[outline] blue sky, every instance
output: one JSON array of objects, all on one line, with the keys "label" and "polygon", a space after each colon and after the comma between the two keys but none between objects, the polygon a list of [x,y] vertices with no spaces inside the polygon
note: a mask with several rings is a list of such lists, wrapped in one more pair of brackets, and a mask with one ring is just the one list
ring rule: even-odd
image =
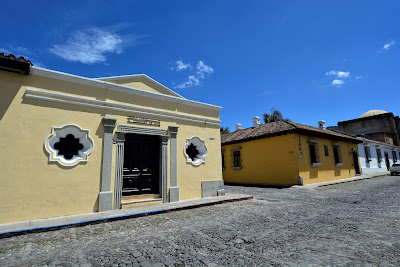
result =
[{"label": "blue sky", "polygon": [[99,1],[51,1],[16,1],[2,0],[0,51],[24,56],[37,66],[88,77],[98,77],[144,73],[189,99],[222,106],[221,115],[222,126],[233,129],[238,121],[246,128],[252,126],[252,118],[276,108],[293,121],[316,126],[319,119],[324,119],[327,125],[336,125],[338,121],[356,118],[369,109],[383,109],[400,116],[399,102],[400,92],[400,1],[190,1]]}]

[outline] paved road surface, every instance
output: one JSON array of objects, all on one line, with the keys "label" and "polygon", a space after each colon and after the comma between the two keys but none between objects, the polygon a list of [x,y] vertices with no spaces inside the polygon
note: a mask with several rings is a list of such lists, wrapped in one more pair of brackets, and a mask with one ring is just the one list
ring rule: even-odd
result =
[{"label": "paved road surface", "polygon": [[284,189],[226,186],[227,191],[254,195],[254,200],[231,203],[120,221],[0,239],[0,266],[229,266],[400,266],[400,176],[394,177],[387,176],[373,179],[324,187],[315,190],[295,189]]}]

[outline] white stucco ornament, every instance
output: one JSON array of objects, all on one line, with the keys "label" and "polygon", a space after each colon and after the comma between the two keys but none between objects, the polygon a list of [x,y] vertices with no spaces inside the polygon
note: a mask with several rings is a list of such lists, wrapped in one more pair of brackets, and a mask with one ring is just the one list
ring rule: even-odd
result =
[{"label": "white stucco ornament", "polygon": [[196,136],[186,139],[186,143],[184,147],[184,151],[183,151],[188,163],[190,163],[195,166],[198,166],[202,164],[205,164],[207,155],[207,148],[205,144],[205,141]]},{"label": "white stucco ornament", "polygon": [[48,153],[48,157],[49,162],[56,162],[61,165],[67,167],[71,167],[76,165],[82,162],[87,162],[89,156],[93,150],[94,146],[93,140],[90,136],[90,130],[83,129],[76,125],[68,124],[61,127],[52,127],[52,131],[50,135],[46,138],[44,145],[45,149]]}]

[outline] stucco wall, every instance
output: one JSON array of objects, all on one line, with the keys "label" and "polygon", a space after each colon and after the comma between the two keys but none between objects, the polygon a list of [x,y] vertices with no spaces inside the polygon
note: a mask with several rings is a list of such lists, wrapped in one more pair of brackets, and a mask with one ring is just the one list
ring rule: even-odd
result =
[{"label": "stucco wall", "polygon": [[[73,84],[35,76],[26,76],[0,71],[0,96],[0,103],[3,108],[0,118],[0,167],[1,171],[0,180],[0,223],[92,212],[97,211],[98,207],[98,196],[100,185],[103,128],[101,124],[101,118],[104,110],[81,107],[75,107],[65,104],[59,104],[31,99],[25,99],[23,96],[27,87],[46,90],[67,91],[71,93],[83,91],[85,95],[95,98],[104,98],[104,90],[87,86],[77,86]],[[89,161],[76,166],[67,168],[48,162],[48,155],[43,146],[46,139],[51,133],[52,126],[60,127],[66,124],[75,124],[84,129],[89,129],[94,143],[94,149],[89,157]]]},{"label": "stucco wall", "polygon": [[[0,167],[2,171],[0,179],[0,223],[94,212],[98,211],[98,196],[100,189],[102,161],[103,132],[102,117],[117,118],[117,125],[127,125],[127,116],[132,115],[161,120],[161,127],[136,124],[131,126],[150,127],[167,130],[169,126],[179,126],[177,138],[178,153],[177,157],[178,171],[178,185],[180,189],[180,199],[201,198],[201,181],[210,180],[222,180],[220,153],[220,141],[219,126],[204,123],[183,121],[179,119],[143,115],[121,110],[113,110],[35,99],[24,96],[27,89],[56,93],[96,100],[132,105],[177,113],[180,108],[189,114],[191,109],[180,103],[169,103],[160,99],[152,99],[142,96],[132,96],[131,94],[98,87],[34,75],[27,76],[0,71],[0,143]],[[64,167],[57,164],[48,162],[48,155],[43,145],[53,126],[60,127],[68,124],[75,124],[84,129],[90,130],[90,135],[94,142],[94,148],[87,163],[81,163],[74,167]],[[183,152],[185,140],[195,135],[206,141],[208,152],[206,164],[196,167],[187,164]],[[191,115],[219,120],[219,111],[210,111],[206,108],[194,107],[195,114]],[[116,144],[113,144],[111,190],[114,192]],[[168,155],[168,188],[170,177],[170,155]],[[77,102],[86,104],[85,100],[73,100]]]},{"label": "stucco wall", "polygon": [[[284,185],[290,185],[297,184],[298,171],[296,151],[296,142],[294,134],[273,137],[227,145],[223,146],[225,158],[225,164],[226,168],[223,172],[223,177],[225,182],[242,183],[269,184]],[[230,148],[240,146],[242,166],[242,170],[234,170],[232,167],[232,156]]]},{"label": "stucco wall", "polygon": [[[300,135],[300,142],[298,142],[297,147],[300,145],[301,149],[297,149],[298,155],[303,157],[298,160],[299,175],[303,176],[303,183],[307,184],[335,180],[349,178],[355,176],[355,170],[353,164],[353,158],[350,152],[352,148],[357,149],[357,144],[317,137]],[[311,164],[310,154],[308,142],[309,139],[318,141],[318,146],[321,166],[313,168]],[[343,166],[336,167],[335,162],[333,148],[333,143],[338,143],[340,145],[342,156]],[[325,156],[324,145],[328,145],[329,156]]]},{"label": "stucco wall", "polygon": [[[380,146],[381,154],[381,162],[378,162],[377,149],[376,145],[372,144],[365,144],[361,143],[363,144],[358,144],[358,147],[360,162],[362,169],[363,174],[388,174],[387,166],[386,165],[384,152],[388,153],[389,158],[390,166],[394,164],[393,159],[392,150],[393,149],[382,146]],[[371,157],[370,162],[366,160],[365,150],[365,146],[369,146],[371,155]],[[397,151],[397,156],[399,156]],[[399,161],[399,157],[397,157],[398,159]]]}]

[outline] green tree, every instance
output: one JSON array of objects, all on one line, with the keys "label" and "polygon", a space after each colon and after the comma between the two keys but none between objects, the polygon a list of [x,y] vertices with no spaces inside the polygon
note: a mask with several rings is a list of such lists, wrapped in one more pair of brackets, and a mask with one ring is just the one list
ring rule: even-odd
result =
[{"label": "green tree", "polygon": [[270,114],[266,113],[263,114],[263,118],[265,123],[281,121],[289,121],[291,120],[287,118],[283,118],[283,117],[280,111],[274,108],[272,108]]},{"label": "green tree", "polygon": [[221,134],[225,134],[230,132],[229,127],[223,128],[225,127],[220,127],[220,132]]}]

